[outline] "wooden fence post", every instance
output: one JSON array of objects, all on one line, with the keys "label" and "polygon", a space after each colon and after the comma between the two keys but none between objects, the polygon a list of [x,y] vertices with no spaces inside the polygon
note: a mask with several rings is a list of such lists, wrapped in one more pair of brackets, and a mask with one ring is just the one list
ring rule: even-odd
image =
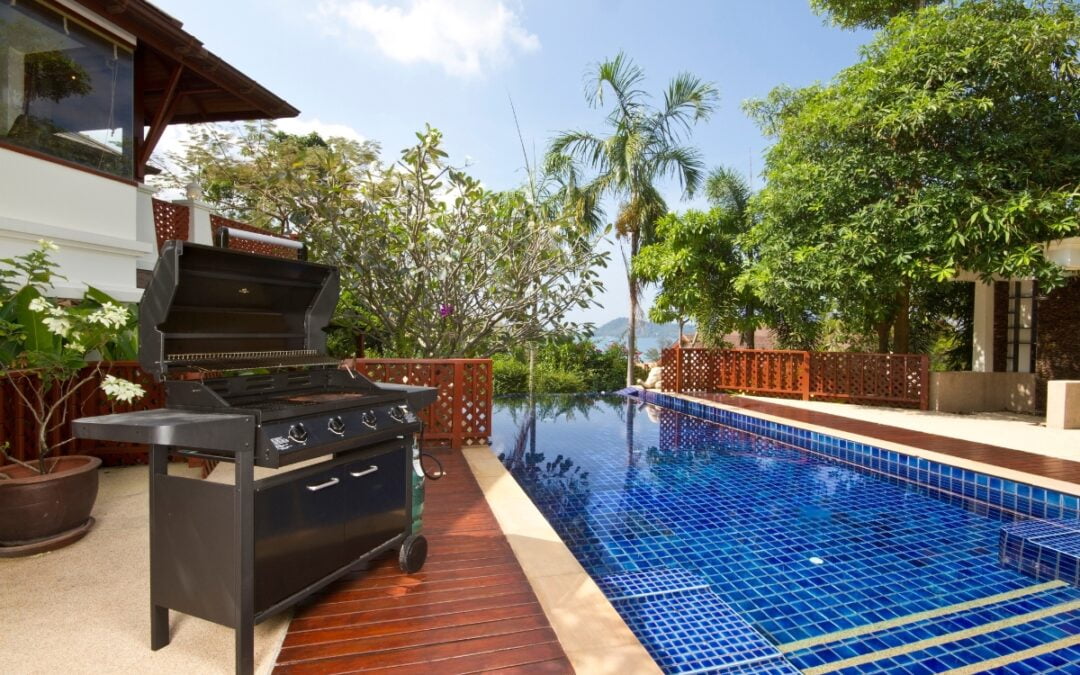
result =
[{"label": "wooden fence post", "polygon": [[929,410],[929,356],[923,353],[920,357],[920,410]]},{"label": "wooden fence post", "polygon": [[682,369],[683,353],[681,344],[678,344],[674,350],[675,358],[675,368],[674,391],[676,393],[681,393],[682,389]]},{"label": "wooden fence post", "polygon": [[802,380],[801,386],[802,400],[806,401],[810,400],[811,361],[811,355],[809,351],[802,351],[802,362],[800,370],[800,376]]},{"label": "wooden fence post", "polygon": [[457,359],[453,361],[454,366],[453,377],[453,394],[451,401],[453,406],[451,418],[452,422],[452,447],[459,449],[464,445],[463,415],[464,379],[464,361]]}]

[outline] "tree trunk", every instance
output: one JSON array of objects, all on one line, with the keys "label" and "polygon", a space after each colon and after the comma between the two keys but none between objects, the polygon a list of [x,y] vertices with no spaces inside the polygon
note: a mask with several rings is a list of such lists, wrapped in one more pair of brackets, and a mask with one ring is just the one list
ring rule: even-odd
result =
[{"label": "tree trunk", "polygon": [[887,353],[889,350],[889,336],[891,325],[889,321],[882,321],[874,325],[878,340],[878,346],[877,351],[880,353]]},{"label": "tree trunk", "polygon": [[681,348],[683,344],[684,333],[685,319],[680,317],[678,320],[678,330],[679,328],[678,336],[678,340],[677,345]]},{"label": "tree trunk", "polygon": [[895,352],[905,354],[910,353],[910,321],[909,317],[910,307],[910,287],[906,281],[897,292],[896,301],[896,313],[893,328],[893,342]]},{"label": "tree trunk", "polygon": [[634,385],[636,354],[636,335],[638,295],[638,280],[632,269],[633,261],[637,254],[640,242],[640,232],[635,228],[631,233],[631,254],[628,263],[629,269],[627,270],[630,299],[630,311],[627,341],[628,354],[627,361],[627,380],[626,385],[629,387]]}]

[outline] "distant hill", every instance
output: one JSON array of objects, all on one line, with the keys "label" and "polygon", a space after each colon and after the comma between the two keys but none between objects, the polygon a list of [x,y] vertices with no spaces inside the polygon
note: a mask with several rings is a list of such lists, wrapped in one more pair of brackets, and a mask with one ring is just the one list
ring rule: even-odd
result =
[{"label": "distant hill", "polygon": [[[679,332],[677,323],[658,324],[647,321],[639,321],[637,327],[637,334],[639,338],[651,338],[661,341],[673,341],[677,339]],[[594,332],[594,338],[606,338],[614,340],[621,340],[625,338],[629,325],[629,318],[621,317],[612,320],[596,328]],[[683,330],[688,334],[694,332],[694,326],[688,323]]]}]

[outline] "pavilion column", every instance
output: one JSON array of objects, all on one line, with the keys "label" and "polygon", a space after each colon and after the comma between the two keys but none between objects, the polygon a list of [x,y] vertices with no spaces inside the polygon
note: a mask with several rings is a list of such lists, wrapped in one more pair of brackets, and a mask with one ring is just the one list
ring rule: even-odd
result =
[{"label": "pavilion column", "polygon": [[208,204],[198,199],[183,199],[174,201],[174,203],[185,206],[189,209],[189,231],[188,240],[194,243],[209,245],[213,245],[213,237],[210,217],[214,209]]},{"label": "pavilion column", "polygon": [[994,364],[994,284],[975,281],[975,287],[973,321],[973,339],[972,370],[976,372],[992,372]]}]

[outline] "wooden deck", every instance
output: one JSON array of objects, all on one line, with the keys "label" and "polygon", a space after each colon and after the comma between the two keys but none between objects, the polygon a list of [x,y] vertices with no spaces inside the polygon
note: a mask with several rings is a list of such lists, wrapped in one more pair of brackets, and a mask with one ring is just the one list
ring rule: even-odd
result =
[{"label": "wooden deck", "polygon": [[722,394],[695,394],[691,396],[747,410],[878,439],[959,458],[1080,485],[1080,462],[944,436],[832,414],[747,397]]},{"label": "wooden deck", "polygon": [[382,558],[367,571],[355,573],[329,587],[324,594],[297,609],[277,659],[274,673],[326,673],[365,672],[445,674],[483,672],[516,673],[573,673],[572,668],[528,582],[460,452],[442,449],[434,452],[448,473],[441,481],[428,481],[423,528],[429,543],[429,556],[422,572],[410,576],[399,572],[395,555]]}]

